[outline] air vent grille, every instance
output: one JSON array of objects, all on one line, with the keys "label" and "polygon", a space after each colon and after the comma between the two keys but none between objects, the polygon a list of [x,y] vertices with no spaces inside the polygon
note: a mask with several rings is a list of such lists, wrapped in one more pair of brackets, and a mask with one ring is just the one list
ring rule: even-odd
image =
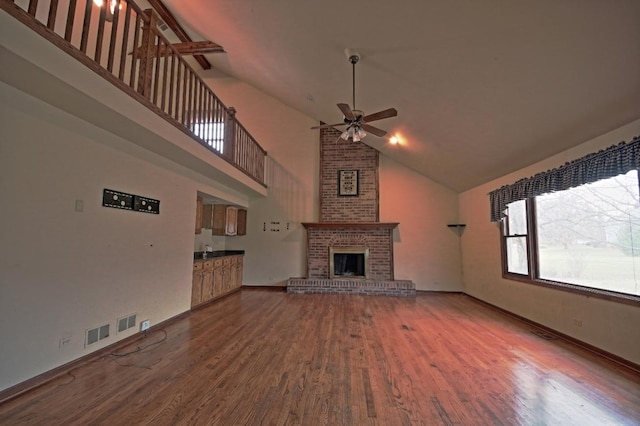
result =
[{"label": "air vent grille", "polygon": [[117,331],[118,333],[123,332],[127,330],[136,326],[136,320],[137,314],[132,314],[125,317],[119,318],[117,321]]},{"label": "air vent grille", "polygon": [[86,341],[85,346],[88,346],[97,342],[104,339],[109,337],[110,327],[109,323],[92,329],[88,329],[86,333]]}]

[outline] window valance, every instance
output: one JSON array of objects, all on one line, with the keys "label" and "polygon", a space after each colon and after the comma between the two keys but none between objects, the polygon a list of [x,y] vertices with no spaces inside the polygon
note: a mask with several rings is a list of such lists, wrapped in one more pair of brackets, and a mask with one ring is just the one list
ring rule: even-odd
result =
[{"label": "window valance", "polygon": [[635,136],[631,142],[621,142],[608,148],[567,163],[559,167],[539,173],[531,177],[521,179],[512,184],[504,186],[489,193],[491,208],[491,221],[496,222],[500,221],[508,204],[517,201],[556,191],[565,190],[573,187],[626,173],[631,170],[640,168],[640,136]]}]

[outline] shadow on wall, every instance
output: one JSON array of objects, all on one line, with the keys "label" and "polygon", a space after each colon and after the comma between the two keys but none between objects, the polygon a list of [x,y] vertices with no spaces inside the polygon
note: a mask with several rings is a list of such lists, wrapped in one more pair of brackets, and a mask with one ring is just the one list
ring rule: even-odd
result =
[{"label": "shadow on wall", "polygon": [[266,163],[266,182],[268,186],[271,198],[274,205],[281,214],[283,219],[293,222],[299,222],[311,220],[309,215],[315,214],[312,208],[314,204],[315,192],[313,188],[317,185],[317,177],[315,177],[311,188],[306,188],[299,179],[271,157],[267,156]]}]

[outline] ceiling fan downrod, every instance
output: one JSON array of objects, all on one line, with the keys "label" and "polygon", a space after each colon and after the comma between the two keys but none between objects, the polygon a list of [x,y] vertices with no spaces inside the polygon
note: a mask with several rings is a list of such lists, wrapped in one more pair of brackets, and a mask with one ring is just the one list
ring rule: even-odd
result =
[{"label": "ceiling fan downrod", "polygon": [[359,57],[356,53],[349,55],[349,59],[352,65],[352,92],[353,110],[356,110],[355,95],[356,88],[355,73],[355,66],[358,61],[359,61]]}]

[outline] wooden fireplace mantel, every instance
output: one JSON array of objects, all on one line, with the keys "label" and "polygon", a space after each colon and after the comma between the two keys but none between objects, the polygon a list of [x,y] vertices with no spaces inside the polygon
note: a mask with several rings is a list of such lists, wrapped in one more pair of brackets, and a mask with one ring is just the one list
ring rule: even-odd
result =
[{"label": "wooden fireplace mantel", "polygon": [[301,223],[307,229],[315,228],[318,229],[393,229],[397,227],[399,223],[373,222],[351,223],[325,222],[320,223]]}]

